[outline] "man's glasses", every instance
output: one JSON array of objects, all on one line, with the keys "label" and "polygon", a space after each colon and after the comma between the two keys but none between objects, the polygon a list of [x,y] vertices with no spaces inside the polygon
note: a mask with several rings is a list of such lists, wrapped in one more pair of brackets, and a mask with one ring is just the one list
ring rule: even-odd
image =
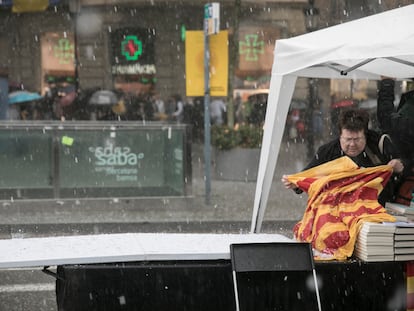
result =
[{"label": "man's glasses", "polygon": [[341,136],[340,138],[342,142],[345,142],[343,143],[349,144],[353,142],[353,143],[357,144],[361,143],[365,141],[365,137],[364,136],[352,138],[353,137],[343,137]]}]

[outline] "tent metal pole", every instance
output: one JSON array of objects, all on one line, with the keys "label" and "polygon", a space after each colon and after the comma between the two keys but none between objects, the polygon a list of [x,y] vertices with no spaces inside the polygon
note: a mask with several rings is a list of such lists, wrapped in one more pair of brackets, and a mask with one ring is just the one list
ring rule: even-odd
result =
[{"label": "tent metal pole", "polygon": [[392,57],[386,57],[386,59],[399,63],[414,67],[414,63],[412,62],[406,61],[398,58]]},{"label": "tent metal pole", "polygon": [[342,70],[340,73],[345,76],[350,72],[370,62],[376,59],[377,58],[369,58],[371,59],[367,59],[345,70]]}]

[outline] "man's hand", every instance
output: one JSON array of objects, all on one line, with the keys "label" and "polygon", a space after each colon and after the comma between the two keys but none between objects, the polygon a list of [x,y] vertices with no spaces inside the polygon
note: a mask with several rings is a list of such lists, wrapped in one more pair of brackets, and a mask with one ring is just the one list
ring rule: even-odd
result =
[{"label": "man's hand", "polygon": [[285,187],[285,188],[290,189],[296,188],[296,186],[288,180],[288,175],[283,175],[281,180],[283,183]]},{"label": "man's hand", "polygon": [[402,173],[403,169],[404,171],[404,166],[401,160],[399,159],[392,159],[392,160],[388,162],[388,166],[389,165],[393,168],[393,172],[396,173]]}]

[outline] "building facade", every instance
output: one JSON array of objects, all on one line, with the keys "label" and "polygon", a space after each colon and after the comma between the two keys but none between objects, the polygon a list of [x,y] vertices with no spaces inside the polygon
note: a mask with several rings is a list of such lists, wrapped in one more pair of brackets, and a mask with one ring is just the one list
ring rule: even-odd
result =
[{"label": "building facade", "polygon": [[[186,34],[190,31],[203,31],[204,3],[199,1],[148,1],[78,0],[74,1],[55,1],[46,8],[29,7],[19,11],[11,6],[2,6],[0,12],[0,73],[6,80],[10,90],[21,88],[44,95],[56,88],[63,93],[75,93],[79,100],[81,94],[87,97],[88,91],[100,89],[119,91],[139,97],[147,97],[156,94],[167,102],[173,95],[180,95],[185,102],[193,102],[196,96],[189,94],[187,82],[190,69],[186,57],[191,52],[195,54],[196,76],[204,75],[203,60],[199,47],[186,43]],[[322,0],[270,1],[221,0],[220,5],[220,31],[227,31],[227,49],[218,48],[212,55],[212,62],[218,62],[227,59],[226,73],[224,98],[231,105],[239,95],[244,102],[252,92],[268,88],[273,60],[273,49],[277,39],[287,38],[407,4],[411,1],[366,1],[361,5],[360,1],[331,1]],[[328,120],[331,103],[345,99],[364,100],[375,94],[375,84],[357,85],[352,82],[318,81],[310,83],[307,79],[299,79],[294,97],[309,102],[310,85],[316,86],[317,99],[321,99],[316,107],[323,110]],[[84,103],[68,108],[73,96],[57,104],[52,113],[52,120],[90,118],[73,112],[84,108]],[[309,20],[308,9],[315,13]],[[314,24],[308,28],[309,21],[314,20]],[[50,114],[38,118],[50,118]],[[205,96],[203,91],[198,97]],[[6,118],[2,112],[2,119]]]}]

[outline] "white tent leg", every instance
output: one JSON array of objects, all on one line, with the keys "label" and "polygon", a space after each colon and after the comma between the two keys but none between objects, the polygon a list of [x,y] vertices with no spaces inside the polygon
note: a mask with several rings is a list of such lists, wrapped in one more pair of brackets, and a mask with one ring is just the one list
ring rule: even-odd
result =
[{"label": "white tent leg", "polygon": [[254,206],[251,225],[251,233],[256,233],[260,231],[273,177],[282,139],[287,116],[293,93],[297,77],[290,75],[284,76],[276,75],[272,75],[268,100],[267,107],[262,144],[255,195]]}]

